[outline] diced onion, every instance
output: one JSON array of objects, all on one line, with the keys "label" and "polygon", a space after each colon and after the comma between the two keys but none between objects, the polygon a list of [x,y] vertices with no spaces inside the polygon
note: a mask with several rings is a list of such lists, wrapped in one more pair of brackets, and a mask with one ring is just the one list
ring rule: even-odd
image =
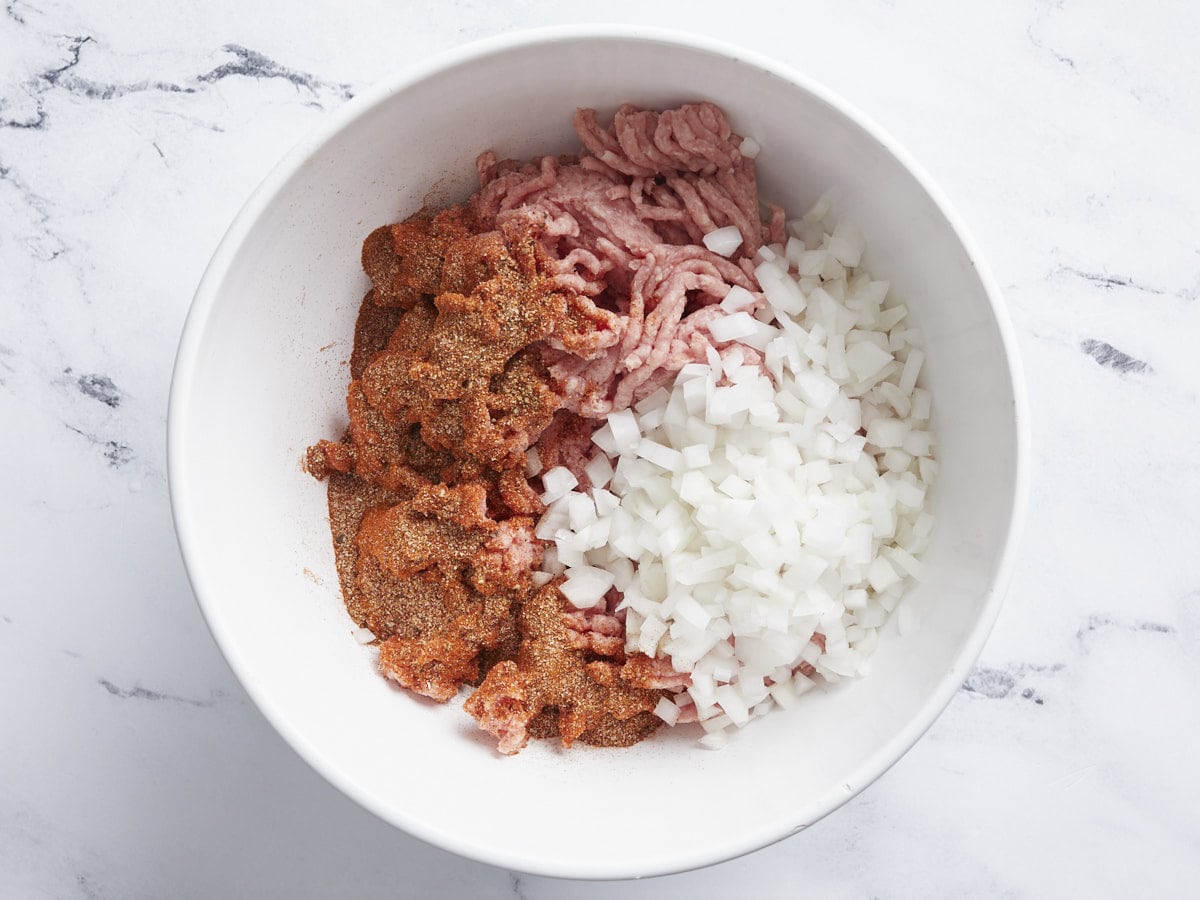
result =
[{"label": "diced onion", "polygon": [[[561,592],[578,609],[600,607],[615,587],[626,617],[626,652],[669,658],[675,670],[690,676],[687,688],[658,702],[654,712],[670,726],[694,706],[708,748],[721,748],[732,730],[773,709],[791,706],[818,682],[863,676],[888,614],[896,609],[902,633],[914,629],[917,615],[904,588],[924,573],[919,553],[928,545],[934,519],[925,509],[928,489],[937,474],[929,392],[916,385],[926,358],[906,305],[884,305],[890,287],[860,269],[865,242],[859,229],[842,220],[829,234],[823,224],[832,206],[825,197],[803,219],[791,221],[787,245],[760,246],[753,258],[760,294],[739,286],[730,289],[705,327],[714,344],[680,370],[674,382],[607,418],[591,437],[597,451],[583,469],[587,490],[562,466],[540,473],[546,509],[534,532],[551,541],[537,583],[562,576]],[[706,247],[728,257],[742,245],[743,236],[730,225],[705,235]],[[541,462],[531,453],[526,471],[536,475]],[[758,147],[746,138],[744,155]]]},{"label": "diced onion", "polygon": [[724,257],[729,257],[733,255],[743,242],[743,236],[737,227],[732,225],[717,229],[704,235],[702,239],[705,247],[712,252]]}]

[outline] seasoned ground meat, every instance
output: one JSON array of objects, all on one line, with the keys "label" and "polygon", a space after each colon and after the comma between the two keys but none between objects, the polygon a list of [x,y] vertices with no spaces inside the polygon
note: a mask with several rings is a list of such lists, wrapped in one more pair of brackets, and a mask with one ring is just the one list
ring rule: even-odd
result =
[{"label": "seasoned ground meat", "polygon": [[[542,470],[565,465],[584,484],[597,420],[646,396],[715,346],[708,326],[721,312],[717,304],[734,284],[756,294],[752,256],[761,244],[784,239],[781,210],[760,219],[754,167],[720,109],[707,102],[659,113],[623,105],[608,126],[590,109],[576,111],[579,156],[542,157],[525,164],[484,153],[476,160],[481,189],[466,203],[375,228],[365,239],[360,261],[372,284],[359,311],[347,393],[348,431],[341,441],[321,441],[308,450],[306,466],[315,477],[329,479],[329,509],[338,571],[348,613],[379,640],[379,666],[384,675],[424,696],[446,702],[465,684],[479,685],[465,707],[498,740],[501,753],[517,752],[531,736],[624,747],[645,737],[661,722],[651,711],[662,695],[688,683],[666,660],[625,654],[624,619],[616,593],[590,610],[569,609],[554,582],[535,588],[533,576],[544,554],[533,525],[545,508],[524,472],[534,447]],[[744,242],[728,260],[702,247],[703,234],[728,224],[738,227]]]},{"label": "seasoned ground meat", "polygon": [[[579,641],[579,633],[567,627],[559,591],[551,583],[523,602],[518,619],[522,637],[516,660],[498,663],[466,702],[465,709],[479,720],[481,726],[499,739],[498,749],[504,753],[515,753],[527,743],[531,721],[549,709],[565,746],[578,739],[621,745],[633,735],[636,741],[660,722],[645,719],[657,703],[660,692],[630,686],[609,668],[616,665],[589,659],[588,648]],[[631,727],[616,727],[636,719]]]},{"label": "seasoned ground meat", "polygon": [[[569,303],[552,280],[540,274],[528,241],[514,250],[498,233],[472,234],[462,230],[471,217],[460,211],[374,231],[364,245],[364,265],[374,284],[359,312],[347,399],[349,430],[342,442],[322,441],[308,450],[307,466],[312,475],[330,478],[329,503],[340,580],[350,616],[378,637],[381,673],[416,693],[443,702],[496,672],[480,703],[494,692],[538,628],[539,660],[545,657],[542,619],[522,612],[534,593],[532,574],[541,562],[543,544],[533,534],[534,519],[545,509],[523,472],[528,448],[555,422],[545,447],[548,456],[582,466],[593,426],[559,411],[562,403],[542,360],[542,341],[570,320]],[[539,673],[564,671],[564,661],[519,675],[536,714],[551,707],[556,717],[543,716],[542,733],[610,745],[629,745],[658,726],[648,694],[614,679],[546,683]],[[576,674],[596,671],[591,652],[559,620],[553,629]],[[551,586],[531,611],[550,603],[560,617],[565,602]],[[528,732],[528,716],[519,731],[522,744]],[[619,637],[605,638],[619,653]]]},{"label": "seasoned ground meat", "polygon": [[491,274],[467,295],[446,291],[430,301],[416,300],[386,349],[375,356],[363,371],[362,388],[369,403],[391,421],[419,424],[424,442],[460,458],[477,460],[499,471],[523,466],[523,455],[562,403],[551,387],[538,349],[532,346],[554,332],[566,314],[566,300],[549,280],[538,275],[531,254],[511,255],[502,243],[473,241],[472,248],[492,254],[483,261]]}]

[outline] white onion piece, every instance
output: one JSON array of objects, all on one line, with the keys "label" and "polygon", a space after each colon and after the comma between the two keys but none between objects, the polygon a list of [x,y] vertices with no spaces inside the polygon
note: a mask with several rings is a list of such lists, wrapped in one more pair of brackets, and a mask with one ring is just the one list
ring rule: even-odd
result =
[{"label": "white onion piece", "polygon": [[860,231],[853,224],[843,220],[837,224],[830,238],[828,246],[830,254],[838,260],[843,266],[854,267],[859,265],[865,246],[865,241]]},{"label": "white onion piece", "polygon": [[566,579],[558,588],[573,606],[582,609],[586,609],[596,605],[613,585],[614,578],[611,573],[593,566],[581,565],[567,568]]},{"label": "white onion piece", "polygon": [[751,292],[735,284],[729,290],[720,303],[721,309],[728,313],[732,313],[753,308],[758,305],[758,300]]},{"label": "white onion piece", "polygon": [[722,343],[753,335],[755,331],[754,320],[744,311],[731,314],[713,321],[709,326],[710,333],[715,341]]},{"label": "white onion piece", "polygon": [[737,227],[732,225],[717,229],[704,235],[702,240],[706,248],[712,252],[727,258],[733,255],[743,242],[743,236]]},{"label": "white onion piece", "polygon": [[536,447],[531,447],[527,452],[526,458],[525,475],[530,478],[535,476],[541,472],[541,461]]},{"label": "white onion piece", "polygon": [[653,712],[668,725],[674,726],[680,715],[680,708],[665,697],[660,698]]},{"label": "white onion piece", "polygon": [[611,463],[605,454],[597,454],[588,464],[584,470],[593,488],[603,488],[610,482],[614,471]]},{"label": "white onion piece", "polygon": [[559,466],[551,469],[544,473],[542,477],[544,489],[541,499],[543,503],[549,504],[562,497],[566,496],[578,483],[577,479],[566,467]]}]

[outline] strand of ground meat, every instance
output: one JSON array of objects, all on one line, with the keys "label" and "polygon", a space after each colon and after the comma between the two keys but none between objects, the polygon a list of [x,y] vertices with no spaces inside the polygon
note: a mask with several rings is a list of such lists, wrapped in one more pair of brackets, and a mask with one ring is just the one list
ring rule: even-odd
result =
[{"label": "strand of ground meat", "polygon": [[[784,240],[783,210],[771,206],[768,222],[760,220],[754,160],[740,153],[741,141],[720,109],[710,103],[697,103],[659,113],[622,105],[610,126],[602,126],[594,109],[578,109],[573,123],[586,151],[578,158],[543,157],[523,165],[485,153],[477,161],[481,186],[472,203],[481,222],[510,234],[540,232],[540,262],[589,314],[614,313],[608,327],[568,343],[554,336],[547,340],[546,362],[568,409],[590,419],[623,409],[666,384],[685,363],[703,360],[714,343],[707,327],[718,314],[712,310],[734,284],[757,294],[752,256],[763,243]],[[739,228],[744,243],[730,260],[708,251],[700,242],[704,234],[730,224]]]}]

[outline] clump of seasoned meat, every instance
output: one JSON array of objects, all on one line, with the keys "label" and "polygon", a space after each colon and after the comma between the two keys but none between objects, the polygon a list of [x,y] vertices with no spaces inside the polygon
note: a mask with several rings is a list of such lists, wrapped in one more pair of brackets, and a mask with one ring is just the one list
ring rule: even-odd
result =
[{"label": "clump of seasoned meat", "polygon": [[472,271],[469,277],[456,270],[456,286],[467,286],[477,276],[487,274],[465,294],[445,290],[432,300],[415,299],[387,347],[368,363],[361,382],[365,399],[389,421],[420,425],[424,443],[460,458],[476,460],[499,471],[523,465],[522,455],[550,421],[562,402],[553,390],[536,344],[552,334],[566,315],[566,300],[550,279],[538,275],[531,252],[511,254],[502,241],[464,239],[472,253],[462,250],[459,268]]},{"label": "clump of seasoned meat", "polygon": [[482,651],[495,649],[510,632],[513,607],[532,589],[531,572],[542,556],[529,519],[512,517],[499,524],[486,515],[486,487],[475,482],[452,487],[437,485],[421,489],[409,500],[365,510],[356,539],[360,564],[359,579],[368,578],[385,583],[416,606],[404,622],[375,622],[387,636],[381,644],[380,666],[384,674],[408,688],[438,701],[450,699],[463,683],[476,681],[480,675],[477,657]]},{"label": "clump of seasoned meat", "polygon": [[[363,263],[374,284],[360,310],[347,399],[349,429],[342,442],[322,441],[308,450],[307,467],[316,477],[330,477],[330,508],[339,573],[351,617],[378,637],[380,672],[408,689],[440,702],[452,698],[463,684],[477,684],[490,671],[500,680],[529,638],[520,627],[520,612],[535,591],[532,574],[540,564],[544,545],[533,534],[534,518],[545,509],[524,473],[527,448],[548,432],[547,457],[582,466],[592,430],[580,420],[555,418],[562,404],[540,355],[545,338],[572,320],[564,292],[540,271],[528,237],[469,232],[470,215],[460,208],[374,231],[364,246]],[[659,724],[654,717],[632,721],[626,705],[611,706],[548,723],[545,732],[609,744],[629,743]],[[539,711],[548,695],[566,701],[543,685],[531,695]],[[543,598],[561,615],[563,599],[550,587]],[[622,684],[614,697],[630,691]]]},{"label": "clump of seasoned meat", "polygon": [[[504,753],[515,753],[527,743],[532,721],[549,713],[565,746],[581,739],[621,736],[631,744],[660,723],[652,713],[660,695],[657,690],[636,688],[620,678],[620,663],[594,658],[577,630],[567,627],[561,597],[553,583],[536,592],[523,603],[518,619],[522,639],[516,660],[497,663],[466,702],[465,709],[499,740],[498,749]],[[630,723],[624,730],[612,729],[613,723]]]},{"label": "clump of seasoned meat", "polygon": [[443,263],[451,246],[457,242],[470,238],[475,231],[470,214],[464,207],[451,207],[432,216],[419,214],[404,221],[375,229],[364,241],[361,258],[363,269],[371,279],[375,292],[374,302],[383,307],[411,308],[423,296],[435,294],[441,290]]}]

